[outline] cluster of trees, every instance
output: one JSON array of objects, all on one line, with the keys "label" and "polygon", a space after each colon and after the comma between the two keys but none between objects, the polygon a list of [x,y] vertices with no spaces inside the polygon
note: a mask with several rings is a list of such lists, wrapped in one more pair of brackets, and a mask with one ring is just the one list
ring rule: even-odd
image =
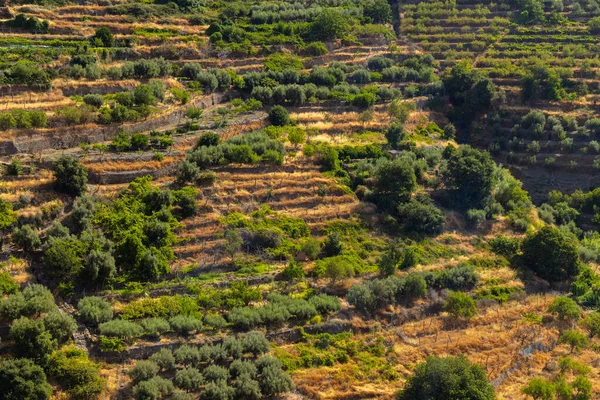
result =
[{"label": "cluster of trees", "polygon": [[131,151],[146,150],[150,148],[157,149],[164,149],[169,147],[173,144],[172,131],[157,132],[153,130],[147,135],[139,132],[135,133],[128,133],[124,131],[119,132],[110,145],[110,147],[117,151]]},{"label": "cluster of trees", "polygon": [[29,111],[16,109],[9,112],[0,113],[0,130],[4,130],[4,131],[15,128],[27,129],[32,128],[43,128],[47,126],[48,120],[47,114],[41,110],[37,110]]},{"label": "cluster of trees", "polygon": [[0,314],[3,320],[11,322],[9,336],[12,341],[10,349],[14,358],[4,359],[0,364],[0,390],[7,399],[49,399],[52,392],[51,386],[47,383],[46,376],[51,376],[66,391],[72,396],[79,398],[95,398],[103,389],[104,383],[99,374],[100,366],[88,360],[86,353],[73,347],[64,347],[58,351],[58,346],[68,341],[77,327],[75,320],[68,314],[59,310],[50,291],[42,285],[30,284],[24,288],[22,292],[15,291],[0,301]]},{"label": "cluster of trees", "polygon": [[450,119],[460,126],[469,126],[474,117],[490,108],[497,97],[496,87],[489,78],[485,77],[482,73],[473,69],[467,62],[462,62],[457,64],[445,73],[442,79],[446,93],[453,107],[449,115]]},{"label": "cluster of trees", "polygon": [[372,313],[387,306],[395,304],[409,304],[415,300],[426,296],[428,288],[439,289],[468,290],[476,284],[478,276],[471,265],[466,265],[458,267],[444,269],[440,271],[423,273],[412,273],[402,279],[394,275],[381,279],[376,279],[352,286],[349,291],[347,297],[348,302],[359,310]]},{"label": "cluster of trees", "polygon": [[[172,395],[179,399],[192,399],[194,394],[200,394],[200,399],[208,400],[259,399],[287,392],[293,389],[292,379],[284,372],[282,363],[277,359],[268,355],[271,346],[262,333],[252,332],[238,337],[226,337],[221,344],[207,344],[200,347],[184,345],[173,352],[165,349],[153,354],[148,360],[139,361],[127,372],[134,385],[134,395],[137,400],[157,399]],[[160,377],[175,373],[173,381]]]},{"label": "cluster of trees", "polygon": [[174,65],[166,61],[162,58],[134,61],[128,61],[119,66],[114,66],[107,69],[103,69],[98,65],[96,56],[83,54],[71,57],[70,66],[67,73],[70,78],[77,79],[85,78],[89,80],[96,80],[105,77],[113,80],[137,78],[138,79],[150,79],[173,75],[174,71]]},{"label": "cluster of trees", "polygon": [[299,321],[309,321],[318,315],[325,316],[338,311],[341,306],[337,297],[325,295],[313,296],[307,300],[300,298],[292,298],[288,296],[271,293],[267,298],[269,302],[264,305],[251,308],[247,307],[239,308],[234,308],[227,316],[227,318],[234,328],[242,330],[249,330],[262,325],[270,327],[277,327],[292,319]]},{"label": "cluster of trees", "polygon": [[540,99],[553,100],[560,100],[566,98],[566,92],[563,86],[564,78],[559,70],[550,68],[547,66],[533,66],[521,80],[522,97],[524,101]]},{"label": "cluster of trees", "polygon": [[32,33],[48,33],[49,25],[49,21],[45,20],[41,20],[35,17],[31,16],[28,19],[25,14],[21,13],[16,15],[13,19],[10,19],[4,22],[5,25],[10,27],[19,28],[27,30]]},{"label": "cluster of trees", "polygon": [[26,60],[20,60],[13,64],[7,65],[0,76],[0,83],[5,84],[23,84],[35,90],[50,90],[52,86],[51,82],[51,78],[54,73],[52,70],[46,70],[42,68],[37,64]]},{"label": "cluster of trees", "polygon": [[285,151],[283,145],[280,141],[272,139],[269,135],[261,131],[233,137],[221,143],[218,134],[206,133],[201,136],[195,149],[187,155],[186,160],[180,164],[178,171],[178,182],[194,182],[203,176],[202,171],[212,166],[233,163],[255,164],[261,162],[275,164],[282,164]]}]

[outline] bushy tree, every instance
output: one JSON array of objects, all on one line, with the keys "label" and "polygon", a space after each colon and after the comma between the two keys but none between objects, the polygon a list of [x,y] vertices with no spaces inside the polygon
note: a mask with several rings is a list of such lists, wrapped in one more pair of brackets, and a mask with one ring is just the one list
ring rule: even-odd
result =
[{"label": "bushy tree", "polygon": [[386,209],[392,209],[399,203],[407,201],[416,186],[416,178],[413,166],[405,159],[396,159],[391,161],[386,159],[380,159],[377,164],[373,174],[375,179],[373,189],[377,199],[378,205]]},{"label": "bushy tree", "polygon": [[41,365],[45,365],[49,356],[57,347],[57,341],[53,339],[51,333],[46,331],[43,320],[39,319],[35,320],[26,317],[22,317],[13,321],[10,330],[10,338],[14,341],[13,350],[15,356],[20,357],[29,358],[34,360]]},{"label": "bushy tree", "polygon": [[22,249],[27,252],[33,251],[37,249],[41,246],[41,241],[37,232],[29,225],[23,225],[22,227],[13,229],[12,235],[12,239],[15,244]]},{"label": "bushy tree", "polygon": [[88,176],[87,175],[87,169],[76,159],[70,156],[61,156],[55,163],[53,167],[54,176],[56,180],[57,188],[61,191],[73,195],[78,196],[85,192],[87,185]]},{"label": "bushy tree", "polygon": [[43,369],[30,360],[21,358],[22,359],[5,359],[0,362],[0,391],[2,399],[7,400],[49,400],[52,393],[52,387],[48,383]]},{"label": "bushy tree", "polygon": [[377,24],[386,23],[390,23],[392,20],[392,9],[390,5],[387,0],[375,0],[366,2],[363,7],[364,8],[363,15],[368,18],[373,22]]},{"label": "bushy tree", "polygon": [[277,126],[284,126],[290,124],[290,118],[288,112],[283,106],[277,105],[270,109],[268,116],[269,121],[272,125]]},{"label": "bushy tree", "polygon": [[555,390],[555,386],[551,382],[546,380],[542,378],[537,377],[531,379],[527,384],[527,385],[523,387],[521,391],[525,394],[532,397],[537,400],[550,400],[554,399]]},{"label": "bushy tree", "polygon": [[577,275],[578,271],[579,259],[578,248],[576,240],[566,235],[560,230],[553,227],[547,226],[534,233],[527,236],[524,241],[522,247],[524,264],[540,277],[549,281],[560,281]]},{"label": "bushy tree", "polygon": [[106,27],[101,27],[96,30],[95,34],[92,39],[93,44],[99,43],[101,46],[108,47],[112,47],[114,44],[114,36],[110,30]]},{"label": "bushy tree", "polygon": [[87,323],[95,326],[105,322],[110,321],[113,317],[113,313],[112,308],[109,302],[99,297],[89,296],[90,297],[85,297],[78,302],[78,310],[82,319]]},{"label": "bushy tree", "polygon": [[190,367],[177,371],[174,381],[176,386],[180,388],[189,392],[196,392],[200,390],[202,386],[205,382],[204,378],[200,371],[195,368]]},{"label": "bushy tree", "polygon": [[175,359],[171,350],[164,348],[150,356],[149,360],[157,364],[162,370],[167,371],[173,369],[175,366]]},{"label": "bushy tree", "polygon": [[579,307],[575,301],[568,297],[564,296],[556,297],[549,306],[547,312],[557,316],[561,320],[578,321],[581,317],[581,311]]},{"label": "bushy tree", "polygon": [[154,318],[147,318],[140,321],[140,325],[143,329],[145,334],[157,338],[162,334],[170,330],[170,326],[169,322],[162,318],[152,317]]},{"label": "bushy tree", "polygon": [[313,21],[310,27],[310,34],[314,40],[327,41],[336,39],[342,37],[347,31],[349,27],[349,24],[346,18],[340,14],[340,12],[333,8],[325,8]]},{"label": "bushy tree", "polygon": [[581,322],[582,327],[588,331],[590,338],[600,335],[600,312],[592,312],[585,316],[585,318]]},{"label": "bushy tree", "polygon": [[294,387],[291,378],[279,367],[271,365],[262,369],[259,379],[260,388],[262,393],[267,396],[270,396],[291,391]]},{"label": "bushy tree", "polygon": [[444,311],[449,313],[458,318],[470,318],[476,315],[477,311],[477,308],[472,298],[468,295],[464,293],[460,292],[451,292],[449,295],[447,300],[444,305]]},{"label": "bushy tree", "polygon": [[454,204],[461,209],[467,209],[474,208],[479,209],[483,207],[485,199],[489,197],[493,188],[495,165],[489,154],[465,145],[456,150],[450,151],[447,155],[447,166],[443,172],[443,180],[446,187],[450,190]]},{"label": "bushy tree", "polygon": [[485,371],[478,364],[471,364],[464,356],[454,357],[445,357],[429,356],[427,360],[416,367],[413,375],[409,377],[403,390],[398,393],[397,400],[434,400],[449,399],[491,400],[495,399],[494,387],[488,382]]},{"label": "bushy tree", "polygon": [[147,360],[139,360],[135,365],[135,366],[128,371],[128,374],[134,383],[138,383],[142,381],[148,380],[152,378],[158,374],[160,367],[155,363],[151,361]]},{"label": "bushy tree", "polygon": [[235,395],[235,391],[232,387],[228,386],[226,381],[219,381],[217,382],[211,382],[206,385],[200,396],[200,400],[233,400]]},{"label": "bushy tree", "polygon": [[450,115],[458,124],[465,125],[469,125],[475,115],[484,111],[490,107],[496,95],[496,87],[488,77],[486,77],[480,72],[471,68],[471,65],[461,62],[452,67],[453,68],[446,72],[443,78],[444,87],[450,101],[454,107]]},{"label": "bushy tree", "polygon": [[397,214],[398,212],[398,220],[406,232],[411,233],[434,235],[441,232],[445,224],[446,219],[444,213],[434,205],[432,201],[428,198],[419,198],[417,199],[412,199],[408,202],[398,205]]},{"label": "bushy tree", "polygon": [[580,332],[573,330],[567,330],[560,335],[558,342],[558,344],[566,344],[570,346],[570,351],[571,353],[576,350],[578,352],[588,346],[589,342],[586,336]]},{"label": "bushy tree", "polygon": [[51,334],[52,338],[57,340],[58,343],[63,343],[71,337],[77,328],[76,322],[72,316],[59,310],[56,310],[49,313],[43,317],[44,328]]}]

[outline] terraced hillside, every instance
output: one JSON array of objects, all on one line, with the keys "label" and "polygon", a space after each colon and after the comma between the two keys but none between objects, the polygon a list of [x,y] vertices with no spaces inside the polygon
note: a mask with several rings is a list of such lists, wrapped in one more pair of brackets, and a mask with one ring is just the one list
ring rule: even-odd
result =
[{"label": "terraced hillside", "polygon": [[595,181],[600,164],[600,121],[596,107],[597,4],[528,1],[515,3],[431,2],[388,2],[384,0],[105,2],[19,1],[2,4],[0,25],[0,399],[436,399],[440,398],[515,399],[541,398],[592,399],[598,395],[598,282],[600,203]]}]

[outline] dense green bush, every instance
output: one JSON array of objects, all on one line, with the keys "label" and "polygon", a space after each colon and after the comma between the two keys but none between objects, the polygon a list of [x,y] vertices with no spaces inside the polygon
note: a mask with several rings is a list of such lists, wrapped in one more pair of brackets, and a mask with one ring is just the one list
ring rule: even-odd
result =
[{"label": "dense green bush", "polygon": [[58,190],[65,193],[77,196],[82,194],[86,190],[88,177],[87,174],[87,169],[75,158],[68,156],[62,156],[54,163],[53,170]]},{"label": "dense green bush", "polygon": [[284,126],[290,124],[290,119],[289,115],[287,111],[284,107],[280,106],[274,106],[270,110],[268,115],[269,121],[272,125],[277,126]]},{"label": "dense green bush", "polygon": [[144,330],[137,324],[130,321],[122,320],[113,320],[99,324],[99,329],[101,334],[105,336],[112,337],[116,337],[126,339],[130,339],[139,336]]},{"label": "dense green bush", "polygon": [[188,335],[196,331],[199,331],[202,327],[202,321],[199,319],[182,315],[177,316],[173,317],[168,321],[172,329],[178,333],[184,335]]},{"label": "dense green bush", "polygon": [[426,400],[449,399],[458,397],[481,400],[495,400],[494,388],[488,381],[485,371],[478,364],[472,364],[463,356],[446,358],[434,356],[429,356],[426,361],[417,365],[413,375],[408,379],[404,389],[398,393],[397,400]]},{"label": "dense green bush", "polygon": [[5,400],[49,400],[52,393],[52,386],[46,381],[46,376],[43,369],[32,361],[28,359],[3,359],[0,363],[0,392]]},{"label": "dense green bush", "polygon": [[559,229],[547,226],[542,228],[537,232],[527,236],[522,244],[523,258],[526,266],[530,268],[539,276],[544,279],[551,281],[558,281],[570,278],[576,276],[579,270],[579,256],[577,248],[577,240],[562,233]]},{"label": "dense green bush", "polygon": [[148,380],[152,378],[157,375],[160,369],[158,365],[151,361],[147,360],[141,360],[136,362],[135,366],[128,371],[128,374],[134,383],[138,383],[142,381]]}]

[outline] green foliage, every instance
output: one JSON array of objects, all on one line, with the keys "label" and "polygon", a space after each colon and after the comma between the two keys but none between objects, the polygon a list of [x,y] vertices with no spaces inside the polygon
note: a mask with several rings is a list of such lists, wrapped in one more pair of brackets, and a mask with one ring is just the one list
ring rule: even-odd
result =
[{"label": "green foliage", "polygon": [[195,331],[199,331],[202,327],[202,321],[196,318],[182,315],[172,317],[169,321],[171,328],[178,333],[182,335],[189,335]]},{"label": "green foliage", "polygon": [[87,399],[94,399],[104,390],[104,382],[100,375],[100,365],[89,360],[87,355],[84,351],[73,346],[67,346],[53,353],[50,358],[48,367],[49,373],[59,381],[61,386],[74,398]]},{"label": "green foliage", "polygon": [[205,381],[203,376],[200,371],[195,368],[185,368],[176,372],[174,382],[177,387],[190,392],[198,392],[201,388]]},{"label": "green foliage", "polygon": [[101,204],[97,210],[93,221],[103,228],[103,232],[115,242],[117,264],[132,277],[141,280],[155,280],[169,271],[168,261],[174,258],[172,246],[176,239],[173,230],[178,224],[172,214],[173,194],[167,189],[162,190],[150,184],[150,176],[135,179],[111,204]]},{"label": "green foliage", "polygon": [[45,366],[50,355],[57,347],[57,340],[52,337],[51,333],[46,330],[44,325],[44,321],[40,319],[35,320],[24,317],[14,320],[10,328],[10,337],[14,342],[12,349],[15,356],[33,359],[37,363]]},{"label": "green foliage", "polygon": [[535,399],[544,400],[550,400],[554,399],[555,386],[551,382],[546,380],[542,378],[537,377],[531,379],[526,386],[522,387],[522,392],[527,395],[531,396]]},{"label": "green foliage", "polygon": [[560,100],[566,97],[566,90],[563,88],[562,79],[558,71],[547,67],[548,66],[535,66],[530,68],[527,74],[521,79],[522,96],[523,100],[534,100],[538,99],[555,100]]},{"label": "green foliage", "polygon": [[448,94],[451,103],[454,107],[450,116],[458,124],[462,126],[469,125],[473,117],[489,108],[496,96],[496,88],[490,79],[486,77],[480,72],[471,68],[469,64],[462,62],[452,67],[443,77],[443,81],[445,89]]},{"label": "green foliage", "polygon": [[440,233],[443,229],[446,219],[444,213],[434,205],[430,198],[420,195],[415,198],[411,198],[408,202],[399,204],[397,212],[398,216],[398,220],[401,224],[403,230],[410,234],[417,234],[434,235]]},{"label": "green foliage", "polygon": [[511,258],[517,255],[521,245],[521,240],[517,238],[511,238],[501,234],[489,240],[489,244],[493,252],[497,254],[501,255],[510,259]]},{"label": "green foliage", "polygon": [[128,374],[134,383],[139,383],[139,382],[148,380],[154,377],[159,373],[160,367],[152,361],[146,360],[141,360],[136,362],[135,366],[128,371]]},{"label": "green foliage", "polygon": [[28,359],[5,359],[0,362],[0,393],[2,393],[2,398],[6,400],[49,400],[52,393],[52,387],[46,380],[46,376],[43,369],[32,361]]},{"label": "green foliage", "polygon": [[153,362],[159,366],[163,371],[169,371],[175,367],[175,359],[171,351],[168,349],[163,348],[157,352],[150,356],[149,360]]},{"label": "green foliage", "polygon": [[367,18],[374,23],[379,24],[384,23],[388,23],[392,22],[392,9],[390,5],[387,0],[375,0],[364,3],[364,8],[363,15]]},{"label": "green foliage", "polygon": [[290,119],[289,115],[287,111],[284,107],[278,105],[271,108],[269,112],[268,117],[270,123],[275,126],[284,126],[290,124]]},{"label": "green foliage", "polygon": [[296,70],[300,70],[304,68],[303,64],[299,57],[295,55],[282,53],[273,53],[266,57],[264,63],[264,67],[266,71],[273,71]]},{"label": "green foliage", "polygon": [[82,319],[87,323],[95,326],[105,322],[110,321],[113,317],[113,312],[109,302],[99,297],[89,296],[80,300],[78,304],[78,310]]},{"label": "green foliage", "polygon": [[600,335],[600,312],[592,312],[586,315],[581,322],[581,326],[588,331],[590,338]]},{"label": "green foliage", "polygon": [[140,335],[144,331],[138,324],[125,320],[113,320],[99,324],[99,330],[102,335],[110,337],[114,337],[124,339],[131,339]]},{"label": "green foliage", "polygon": [[462,209],[477,208],[482,208],[485,199],[490,196],[494,182],[493,178],[493,174],[495,170],[495,164],[488,153],[477,150],[469,146],[462,146],[457,150],[450,151],[447,157],[447,166],[443,173],[444,184],[449,190],[452,197],[452,203],[456,206]]},{"label": "green foliage", "polygon": [[447,300],[444,305],[444,311],[448,312],[457,318],[470,318],[476,315],[477,311],[477,308],[472,298],[468,295],[461,292],[450,292]]},{"label": "green foliage", "polygon": [[31,252],[37,250],[41,245],[41,241],[37,232],[29,225],[23,225],[21,228],[17,227],[13,229],[12,236],[12,240],[18,247],[27,252]]},{"label": "green foliage", "polygon": [[170,326],[168,322],[161,318],[147,318],[140,321],[139,322],[144,331],[144,334],[152,337],[157,338],[162,334],[170,330]]},{"label": "green foliage", "polygon": [[17,214],[13,210],[13,208],[11,204],[7,202],[0,198],[0,229],[8,228],[17,221]]},{"label": "green foliage", "polygon": [[0,311],[3,318],[12,320],[22,316],[35,316],[55,310],[56,306],[51,292],[45,287],[39,284],[30,284],[20,293],[10,294],[6,299],[0,300]]},{"label": "green foliage", "polygon": [[283,276],[288,280],[302,279],[303,278],[305,273],[303,268],[302,265],[294,261],[290,261],[286,267],[282,272]]},{"label": "green foliage", "polygon": [[325,8],[313,21],[310,27],[310,34],[313,40],[327,41],[339,38],[346,34],[349,28],[348,20],[342,16],[336,9],[330,8]]},{"label": "green foliage", "polygon": [[57,189],[68,194],[78,196],[85,192],[87,185],[87,169],[75,158],[68,156],[61,156],[55,163],[53,167],[54,176],[56,180]]},{"label": "green foliage", "polygon": [[[19,289],[19,285],[9,273],[4,271],[0,271],[0,296],[8,295],[17,293]],[[0,313],[2,309],[1,304],[4,304],[0,302]]]},{"label": "green foliage", "polygon": [[403,158],[392,160],[383,159],[378,159],[375,169],[374,174],[375,181],[373,185],[373,190],[376,196],[378,206],[387,209],[393,209],[399,203],[408,201],[412,192],[416,187],[416,178],[413,166],[409,161]]},{"label": "green foliage", "polygon": [[570,346],[570,352],[576,351],[579,352],[588,346],[589,342],[586,336],[580,332],[573,330],[568,330],[564,332],[559,336],[558,344],[566,344]]},{"label": "green foliage", "polygon": [[106,27],[101,27],[96,30],[95,34],[91,40],[92,44],[107,47],[111,47],[114,45],[115,41],[114,37],[111,31]]},{"label": "green foliage", "polygon": [[527,267],[531,268],[537,275],[544,279],[551,281],[559,281],[578,275],[579,259],[576,240],[566,235],[556,228],[546,226],[542,228],[537,232],[527,236],[522,245],[523,259]]},{"label": "green foliage", "polygon": [[429,356],[426,361],[417,366],[413,376],[409,377],[404,389],[397,394],[397,400],[431,400],[460,398],[478,400],[491,400],[495,399],[494,389],[487,379],[486,373],[479,365],[470,363],[464,356],[455,357],[445,357]]},{"label": "green foliage", "polygon": [[581,311],[575,301],[568,297],[564,296],[556,297],[549,306],[546,312],[556,315],[561,320],[578,321],[581,317]]}]

